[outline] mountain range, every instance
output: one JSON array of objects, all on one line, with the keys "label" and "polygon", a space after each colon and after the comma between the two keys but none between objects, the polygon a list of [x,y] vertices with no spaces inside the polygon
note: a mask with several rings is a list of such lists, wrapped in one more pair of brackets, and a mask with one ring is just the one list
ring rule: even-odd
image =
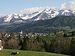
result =
[{"label": "mountain range", "polygon": [[61,10],[63,9],[59,10],[61,9],[57,10],[59,9],[53,9],[48,7],[44,8],[46,7],[35,7],[33,8],[27,8],[18,13],[16,13],[4,16],[5,17],[0,17],[0,31],[14,32],[18,32],[22,30],[25,32],[48,32],[57,31],[65,29],[68,29],[75,28],[75,11],[71,10]]}]

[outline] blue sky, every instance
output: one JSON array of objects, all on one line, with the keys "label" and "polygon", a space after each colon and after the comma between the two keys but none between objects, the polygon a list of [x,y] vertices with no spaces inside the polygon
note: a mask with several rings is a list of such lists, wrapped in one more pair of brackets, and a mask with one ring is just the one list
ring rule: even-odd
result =
[{"label": "blue sky", "polygon": [[19,12],[19,11],[24,9],[25,8],[36,7],[40,7],[38,6],[42,7],[43,5],[43,7],[47,6],[51,7],[55,7],[59,8],[60,6],[63,2],[67,2],[67,0],[0,0],[0,16],[3,15],[9,14],[13,12]]}]

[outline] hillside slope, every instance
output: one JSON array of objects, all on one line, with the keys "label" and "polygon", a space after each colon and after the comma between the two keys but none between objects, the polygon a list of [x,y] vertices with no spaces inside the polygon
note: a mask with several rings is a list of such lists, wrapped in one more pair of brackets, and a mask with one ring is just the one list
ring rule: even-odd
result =
[{"label": "hillside slope", "polygon": [[58,16],[52,19],[42,20],[41,20],[33,22],[25,23],[17,23],[9,24],[11,23],[7,24],[4,24],[0,25],[0,31],[11,32],[20,32],[21,30],[25,32],[50,32],[62,30],[72,29],[75,28],[75,16]]},{"label": "hillside slope", "polygon": [[57,54],[53,53],[41,52],[30,51],[26,51],[16,50],[11,50],[5,49],[7,50],[2,50],[4,51],[0,52],[0,56],[14,56],[10,54],[13,52],[11,51],[16,51],[21,52],[15,56],[66,56],[68,55]]}]

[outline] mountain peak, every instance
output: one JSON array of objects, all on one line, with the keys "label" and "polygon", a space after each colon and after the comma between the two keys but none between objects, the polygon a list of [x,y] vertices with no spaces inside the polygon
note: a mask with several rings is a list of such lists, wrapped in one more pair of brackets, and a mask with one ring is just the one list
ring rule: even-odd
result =
[{"label": "mountain peak", "polygon": [[35,21],[40,20],[51,19],[57,16],[63,16],[61,15],[66,16],[74,16],[75,15],[75,11],[69,10],[58,10],[54,8],[46,7],[34,7],[30,8],[26,8],[19,13],[16,13],[8,15],[2,18],[5,20],[2,22],[10,22],[8,23],[13,22],[24,22]]}]

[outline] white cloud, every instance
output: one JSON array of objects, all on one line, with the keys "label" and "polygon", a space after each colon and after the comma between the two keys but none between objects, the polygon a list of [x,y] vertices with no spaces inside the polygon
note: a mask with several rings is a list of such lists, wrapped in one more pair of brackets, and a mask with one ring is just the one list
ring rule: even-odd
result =
[{"label": "white cloud", "polygon": [[64,3],[61,5],[61,9],[66,9],[75,10],[75,0],[71,0],[66,3]]},{"label": "white cloud", "polygon": [[61,4],[61,9],[66,9],[66,3],[62,3],[64,4]]}]

